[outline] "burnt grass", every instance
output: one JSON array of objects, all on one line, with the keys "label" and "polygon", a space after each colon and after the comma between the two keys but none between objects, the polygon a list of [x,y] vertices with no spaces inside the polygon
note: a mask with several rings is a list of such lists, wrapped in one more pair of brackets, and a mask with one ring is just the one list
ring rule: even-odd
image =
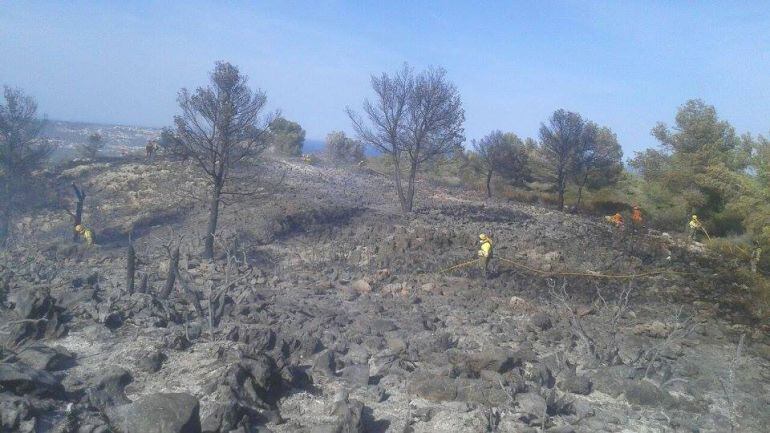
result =
[{"label": "burnt grass", "polygon": [[[166,425],[170,432],[537,432],[728,432],[763,432],[770,423],[770,325],[766,312],[733,277],[744,270],[679,237],[650,231],[618,233],[595,218],[478,196],[475,192],[444,188],[426,179],[419,183],[416,212],[401,216],[391,181],[373,172],[291,160],[271,160],[260,168],[260,177],[283,179],[275,193],[230,201],[222,210],[214,260],[200,260],[201,232],[207,220],[205,205],[177,192],[201,180],[186,162],[159,159],[155,162],[116,160],[90,166],[68,165],[52,175],[52,181],[81,183],[89,195],[84,219],[104,241],[91,248],[70,242],[68,214],[44,209],[20,216],[14,237],[0,254],[0,422],[0,432],[78,432],[147,431],[149,425]],[[475,264],[448,271],[448,267],[475,259],[479,232],[492,235],[496,252],[486,279]],[[137,254],[134,292],[126,286],[126,258],[129,232]],[[180,247],[179,269],[170,296],[162,297],[172,250]],[[594,274],[638,274],[658,268],[678,272],[626,279],[601,279]],[[579,276],[540,275],[501,259],[546,272],[575,271]]]}]

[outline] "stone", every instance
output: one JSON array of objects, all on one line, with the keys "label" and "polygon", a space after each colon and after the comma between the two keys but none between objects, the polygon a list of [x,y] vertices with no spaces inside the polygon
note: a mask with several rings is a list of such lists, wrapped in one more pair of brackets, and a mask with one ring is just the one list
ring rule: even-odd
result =
[{"label": "stone", "polygon": [[663,323],[659,321],[652,321],[654,322],[640,324],[633,327],[632,332],[637,335],[641,335],[650,337],[655,338],[665,338],[672,332],[673,328],[671,325]]},{"label": "stone", "polygon": [[546,409],[546,402],[544,398],[538,394],[533,392],[526,392],[528,393],[518,394],[515,397],[516,410],[525,414],[533,415],[535,417],[541,418]]},{"label": "stone", "polygon": [[493,348],[477,353],[471,354],[467,359],[467,365],[470,370],[477,374],[484,370],[489,370],[504,374],[515,366],[514,355],[510,352],[506,350],[497,348]]},{"label": "stone", "polygon": [[592,389],[592,381],[586,376],[570,373],[565,375],[565,377],[561,378],[557,381],[557,387],[564,391],[582,395],[587,395],[591,393]]},{"label": "stone", "polygon": [[454,400],[457,396],[457,388],[453,379],[441,376],[427,375],[413,378],[409,383],[408,388],[410,393],[427,400],[437,402]]},{"label": "stone", "polygon": [[150,373],[154,373],[160,370],[163,364],[167,358],[165,354],[160,351],[155,350],[146,356],[139,359],[137,363],[137,367],[141,370]]},{"label": "stone", "polygon": [[90,384],[86,391],[87,398],[91,405],[97,408],[103,409],[107,407],[126,404],[130,402],[125,394],[125,388],[132,380],[131,374],[126,370],[120,367],[113,366],[100,371],[98,375],[90,381]]},{"label": "stone", "polygon": [[21,431],[20,427],[23,422],[31,419],[33,414],[33,410],[29,402],[26,398],[16,396],[9,394],[0,394],[0,431],[5,432],[12,432]]},{"label": "stone", "polygon": [[33,344],[20,351],[15,357],[15,359],[37,370],[56,371],[62,370],[71,366],[74,361],[74,354],[60,346],[51,347],[41,344]]},{"label": "stone", "polygon": [[372,291],[371,286],[365,279],[359,279],[352,282],[350,286],[352,290],[358,293],[363,294],[369,293]]},{"label": "stone", "polygon": [[347,366],[340,371],[340,376],[350,383],[351,385],[364,386],[368,385],[369,381],[369,365],[354,364]]},{"label": "stone", "polygon": [[132,403],[111,408],[107,412],[107,416],[112,426],[122,433],[201,433],[201,426],[199,414],[199,404],[198,399],[191,395],[183,393],[159,393],[146,396]]},{"label": "stone", "polygon": [[534,313],[530,318],[530,322],[534,327],[543,331],[550,329],[552,327],[552,323],[550,318],[547,314],[542,312]]},{"label": "stone", "polygon": [[628,402],[632,404],[636,404],[644,406],[664,406],[667,400],[671,398],[667,391],[662,390],[653,384],[647,381],[637,381],[629,384],[625,391],[625,397]]},{"label": "stone", "polygon": [[63,397],[64,392],[64,388],[58,379],[49,373],[43,370],[38,370],[21,363],[0,363],[0,387],[4,390],[12,392],[18,395],[31,395],[37,397],[44,397],[59,398]]},{"label": "stone", "polygon": [[335,356],[333,351],[329,350],[324,350],[318,354],[313,362],[312,367],[312,371],[313,375],[319,375],[329,377],[333,377],[336,375],[335,366]]},{"label": "stone", "polygon": [[378,319],[373,321],[370,325],[373,331],[380,333],[384,333],[396,330],[399,328],[393,321],[385,319]]},{"label": "stone", "polygon": [[517,313],[522,314],[530,314],[536,312],[537,308],[533,305],[524,299],[517,296],[514,296],[509,299],[508,305],[509,304],[510,309]]}]

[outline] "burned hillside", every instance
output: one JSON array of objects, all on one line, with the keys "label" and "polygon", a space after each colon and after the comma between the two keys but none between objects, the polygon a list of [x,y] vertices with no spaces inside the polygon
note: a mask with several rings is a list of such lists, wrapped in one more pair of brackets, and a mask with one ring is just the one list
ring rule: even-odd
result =
[{"label": "burned hillside", "polygon": [[[187,161],[127,159],[71,166],[52,175],[63,185],[78,184],[87,194],[83,218],[96,233],[96,246],[71,243],[71,216],[62,211],[34,212],[17,218],[14,238],[0,259],[2,358],[0,378],[3,431],[146,432],[158,425],[175,432],[431,432],[762,431],[767,423],[770,344],[766,309],[750,303],[743,290],[728,278],[731,265],[697,243],[651,230],[619,233],[602,220],[481,196],[474,192],[443,187],[421,178],[413,216],[403,217],[390,179],[365,168],[271,157],[253,174],[278,185],[273,193],[239,197],[223,206],[213,260],[200,259],[206,221],[205,202],[187,192],[206,181]],[[479,233],[490,234],[496,250],[486,279],[475,264],[446,270],[475,259]],[[127,251],[130,239],[135,254],[134,290],[127,283]]]}]

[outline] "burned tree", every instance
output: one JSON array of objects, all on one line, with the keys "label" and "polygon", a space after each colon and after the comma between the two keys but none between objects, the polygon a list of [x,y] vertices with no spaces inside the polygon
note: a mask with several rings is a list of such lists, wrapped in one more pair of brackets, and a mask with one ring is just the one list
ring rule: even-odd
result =
[{"label": "burned tree", "polygon": [[0,243],[8,236],[12,217],[15,210],[22,202],[23,193],[33,178],[31,174],[46,161],[53,148],[47,141],[39,137],[44,122],[37,117],[37,105],[33,98],[25,95],[21,90],[4,87],[4,93],[5,105],[0,104]]},{"label": "burned tree", "polygon": [[[380,76],[372,76],[371,83],[377,99],[373,102],[366,100],[363,106],[369,125],[351,109],[346,109],[360,140],[390,156],[394,167],[393,176],[402,211],[407,214],[412,211],[417,173],[423,164],[451,152],[464,141],[464,114],[458,90],[446,77],[446,71],[440,68],[431,68],[417,75],[406,65],[392,77],[384,73]],[[406,189],[402,181],[402,163],[408,164]]]},{"label": "burned tree", "polygon": [[205,234],[203,257],[212,259],[220,206],[224,195],[239,193],[233,185],[232,173],[239,164],[250,158],[258,156],[267,146],[267,126],[271,122],[262,115],[266,100],[266,94],[260,90],[252,91],[247,85],[247,77],[241,74],[237,67],[225,62],[218,62],[210,75],[211,85],[197,88],[193,94],[186,89],[179,91],[178,102],[183,113],[175,118],[178,151],[194,160],[209,180],[209,216]]},{"label": "burned tree", "polygon": [[71,185],[74,191],[76,199],[75,212],[73,213],[68,211],[73,218],[73,242],[77,242],[80,235],[74,228],[82,224],[82,220],[83,208],[86,196],[86,194],[82,187],[80,188],[73,182]]}]

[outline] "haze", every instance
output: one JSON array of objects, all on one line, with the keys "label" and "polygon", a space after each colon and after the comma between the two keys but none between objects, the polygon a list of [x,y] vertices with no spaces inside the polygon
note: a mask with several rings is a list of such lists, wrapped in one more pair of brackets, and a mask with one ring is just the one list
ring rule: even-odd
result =
[{"label": "haze", "polygon": [[616,131],[626,154],[657,144],[649,132],[657,121],[671,122],[678,106],[693,97],[715,105],[721,117],[735,125],[739,132],[766,133],[770,128],[770,9],[765,2],[744,2],[727,5],[661,2],[557,2],[539,5],[513,4],[480,6],[444,3],[440,6],[407,2],[225,2],[65,2],[17,1],[0,3],[0,82],[22,88],[37,99],[41,111],[54,119],[154,126],[169,125],[177,112],[176,95],[179,88],[203,85],[216,59],[238,65],[254,85],[267,91],[270,108],[280,108],[286,117],[300,123],[310,138],[322,138],[333,129],[352,130],[344,106],[357,107],[370,92],[369,75],[393,71],[405,61],[420,69],[431,64],[445,67],[462,94],[466,115],[466,135],[470,141],[498,128],[534,138],[541,123],[557,108],[572,110]]}]

